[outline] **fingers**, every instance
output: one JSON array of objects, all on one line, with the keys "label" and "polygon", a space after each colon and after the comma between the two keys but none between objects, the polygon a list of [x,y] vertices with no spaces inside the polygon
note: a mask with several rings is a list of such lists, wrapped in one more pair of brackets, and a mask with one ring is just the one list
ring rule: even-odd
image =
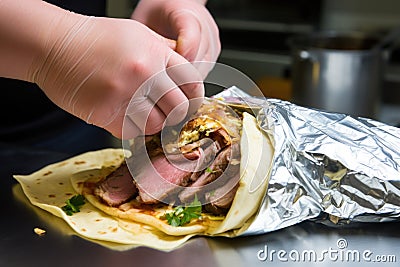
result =
[{"label": "fingers", "polygon": [[174,24],[178,32],[178,37],[176,51],[184,57],[190,62],[195,61],[200,49],[200,45],[202,44],[201,27],[196,17],[196,15],[189,11],[180,11],[176,16],[176,21]]},{"label": "fingers", "polygon": [[177,53],[171,51],[171,55],[164,70],[154,75],[142,84],[134,94],[128,106],[125,116],[123,138],[131,138],[136,136],[140,133],[149,134],[154,134],[160,131],[166,125],[174,125],[180,122],[187,116],[188,112],[193,113],[201,105],[204,95],[204,88],[200,74],[194,66]]},{"label": "fingers", "polygon": [[[152,79],[152,84],[148,91],[148,96],[157,106],[159,110],[163,113],[165,118],[168,118],[167,125],[173,125],[178,123],[184,119],[188,111],[188,105],[189,107],[188,99],[175,82],[168,75],[167,71],[165,70],[156,75]],[[171,112],[174,112],[172,117]]]},{"label": "fingers", "polygon": [[190,100],[188,110],[187,112],[189,115],[194,113],[200,106],[203,101],[205,91],[203,82],[203,78],[201,74],[192,64],[188,62],[178,54],[173,54],[170,58],[167,67],[167,72],[169,77],[173,80],[175,84],[179,85],[180,90],[185,94],[186,98]]},{"label": "fingers", "polygon": [[168,61],[166,70],[158,74],[152,78],[152,87],[149,91],[148,96],[166,116],[167,120],[166,125],[173,125],[182,121],[188,113],[191,114],[199,107],[202,102],[204,95],[204,87],[202,81],[202,77],[195,67],[178,54],[173,52]]},{"label": "fingers", "polygon": [[132,98],[130,103],[125,114],[123,134],[124,139],[129,137],[131,138],[136,136],[140,134],[146,134],[150,135],[158,132],[162,129],[166,116],[151,99],[146,96],[142,95],[137,95],[143,92],[136,92]]},{"label": "fingers", "polygon": [[202,75],[203,80],[212,68],[214,64],[203,64],[200,62],[210,62],[214,63],[217,59],[221,51],[221,47],[218,28],[211,16],[206,10],[201,18],[190,10],[183,10],[174,14],[174,24],[178,33],[178,37],[176,51],[183,56],[190,62],[196,62],[195,67],[199,70]]}]

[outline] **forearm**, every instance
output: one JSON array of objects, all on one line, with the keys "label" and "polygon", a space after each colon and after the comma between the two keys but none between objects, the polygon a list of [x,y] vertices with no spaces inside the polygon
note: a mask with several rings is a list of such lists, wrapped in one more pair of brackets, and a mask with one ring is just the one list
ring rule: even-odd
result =
[{"label": "forearm", "polygon": [[35,70],[35,65],[44,58],[47,48],[51,46],[54,30],[62,31],[69,25],[61,25],[62,18],[70,14],[69,12],[40,0],[0,0],[0,76],[28,81],[32,81]]}]

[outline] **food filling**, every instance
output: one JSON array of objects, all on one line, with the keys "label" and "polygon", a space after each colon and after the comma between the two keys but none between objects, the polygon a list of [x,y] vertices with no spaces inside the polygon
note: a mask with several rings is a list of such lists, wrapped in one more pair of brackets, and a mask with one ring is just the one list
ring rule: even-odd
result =
[{"label": "food filling", "polygon": [[[218,215],[226,214],[231,205],[239,184],[240,146],[240,138],[242,123],[242,118],[225,104],[215,100],[206,100],[195,115],[186,123],[182,126],[179,133],[171,129],[171,134],[176,139],[166,140],[161,133],[150,136],[139,137],[134,140],[132,147],[132,156],[126,160],[128,164],[123,164],[104,179],[91,186],[94,195],[109,206],[120,207],[129,202],[134,203],[139,206],[163,204],[175,207],[174,212],[165,216],[170,225],[179,225],[176,220],[198,217],[199,211]],[[175,212],[177,216],[171,217]]]}]

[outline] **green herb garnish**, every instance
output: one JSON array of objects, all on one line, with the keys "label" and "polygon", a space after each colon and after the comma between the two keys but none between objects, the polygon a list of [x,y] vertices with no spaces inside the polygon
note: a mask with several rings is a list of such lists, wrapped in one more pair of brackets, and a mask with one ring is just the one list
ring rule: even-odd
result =
[{"label": "green herb garnish", "polygon": [[216,173],[219,171],[217,170],[213,170],[209,167],[208,166],[205,170],[205,172],[213,174],[211,173]]},{"label": "green herb garnish", "polygon": [[78,194],[65,201],[66,205],[62,207],[62,210],[69,216],[73,215],[73,213],[76,213],[80,211],[81,206],[85,204],[85,199],[83,195]]},{"label": "green herb garnish", "polygon": [[172,211],[165,213],[165,217],[168,223],[169,224],[176,227],[178,226],[182,226],[188,223],[193,219],[197,219],[201,217],[201,213],[202,209],[201,202],[198,200],[196,194],[193,202],[192,202],[188,205],[184,207],[180,206],[175,207]]}]

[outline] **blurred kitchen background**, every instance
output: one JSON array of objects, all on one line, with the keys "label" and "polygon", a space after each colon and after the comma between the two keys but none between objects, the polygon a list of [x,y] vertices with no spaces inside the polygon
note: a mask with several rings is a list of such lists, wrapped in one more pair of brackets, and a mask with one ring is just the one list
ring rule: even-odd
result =
[{"label": "blurred kitchen background", "polygon": [[[393,28],[400,26],[400,1],[395,0],[258,0],[209,0],[207,6],[219,25],[222,44],[222,51],[219,62],[229,65],[243,72],[255,82],[266,96],[287,100],[291,100],[293,95],[291,83],[291,55],[287,40],[291,36],[324,30],[349,31],[384,34]],[[383,106],[381,120],[396,125],[400,123],[400,63],[400,46],[396,43],[388,55],[388,62],[384,70],[384,80],[381,91]],[[109,0],[108,7],[108,15],[112,17],[129,17],[138,0]]]}]

